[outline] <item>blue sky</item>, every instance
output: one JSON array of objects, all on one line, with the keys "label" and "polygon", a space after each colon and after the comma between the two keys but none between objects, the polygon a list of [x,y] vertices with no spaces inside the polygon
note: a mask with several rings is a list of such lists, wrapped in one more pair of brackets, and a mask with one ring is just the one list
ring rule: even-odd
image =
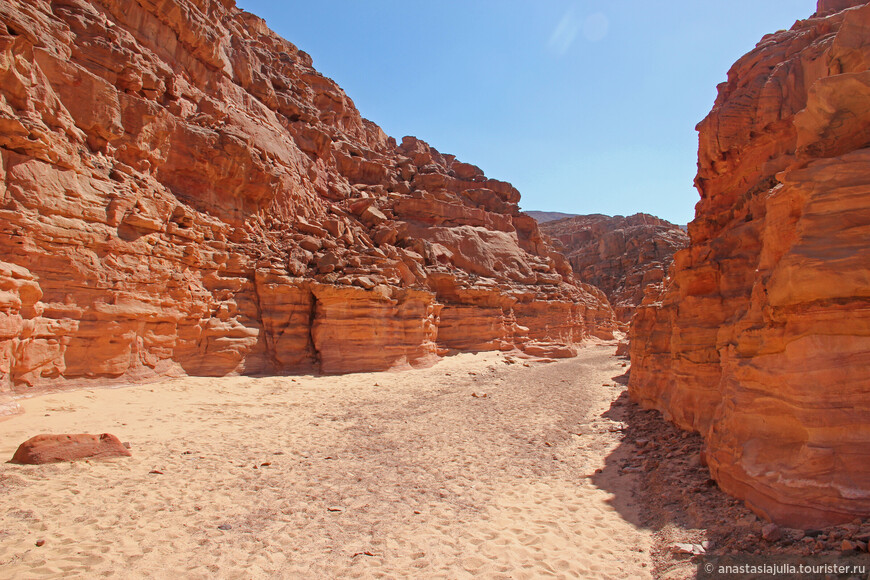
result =
[{"label": "blue sky", "polygon": [[311,55],[316,69],[338,82],[363,114],[399,140],[405,135],[416,135],[441,151],[482,167],[488,176],[512,182],[522,193],[521,208],[576,213],[631,214],[644,211],[681,224],[692,219],[698,196],[692,184],[696,169],[697,135],[693,127],[708,113],[732,63],[755,46],[764,34],[788,27],[813,13],[816,0],[733,0],[729,2],[702,0],[443,0],[436,2],[385,0],[321,0],[309,3],[238,0],[239,7],[265,18],[272,29]]}]

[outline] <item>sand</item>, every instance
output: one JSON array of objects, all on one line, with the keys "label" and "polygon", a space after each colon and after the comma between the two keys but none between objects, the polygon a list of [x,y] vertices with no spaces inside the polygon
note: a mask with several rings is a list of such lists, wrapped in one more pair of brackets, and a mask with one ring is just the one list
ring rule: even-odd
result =
[{"label": "sand", "polygon": [[463,354],[445,358],[429,369],[334,376],[191,378],[120,388],[55,393],[20,401],[26,413],[0,423],[0,458],[10,458],[19,444],[37,433],[112,433],[131,444],[132,458],[38,466],[0,465],[0,578],[86,577],[230,578],[650,578],[652,532],[635,523],[642,520],[632,500],[638,480],[631,475],[596,473],[618,454],[620,424],[606,415],[625,388],[612,380],[625,371],[612,343],[588,345],[577,357],[548,364],[501,353]]}]

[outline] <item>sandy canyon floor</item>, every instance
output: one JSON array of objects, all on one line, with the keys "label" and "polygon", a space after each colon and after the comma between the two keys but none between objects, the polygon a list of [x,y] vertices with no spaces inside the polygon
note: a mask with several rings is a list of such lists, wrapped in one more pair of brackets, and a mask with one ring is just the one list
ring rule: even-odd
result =
[{"label": "sandy canyon floor", "polygon": [[21,401],[27,413],[0,423],[0,458],[11,457],[19,443],[38,433],[110,432],[131,443],[131,458],[37,466],[0,465],[0,577],[307,578],[609,578],[690,577],[696,569],[689,556],[674,554],[674,542],[713,543],[751,552],[758,542],[760,521],[710,485],[697,459],[698,440],[666,425],[656,414],[641,411],[628,402],[624,390],[626,363],[614,355],[615,343],[588,345],[576,358],[550,363],[503,353],[464,354],[446,358],[429,369],[339,376],[188,378],[123,388],[55,393]]}]

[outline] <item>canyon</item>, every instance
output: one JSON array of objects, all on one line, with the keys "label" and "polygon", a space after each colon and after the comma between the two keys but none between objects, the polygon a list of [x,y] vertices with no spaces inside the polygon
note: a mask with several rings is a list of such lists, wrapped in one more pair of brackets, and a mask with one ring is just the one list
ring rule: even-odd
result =
[{"label": "canyon", "polygon": [[519,210],[519,190],[410,135],[398,142],[361,114],[339,85],[314,70],[311,57],[228,0],[37,0],[0,3],[0,415],[17,413],[19,397],[65,388],[122,384],[185,376],[336,374],[428,367],[447,353],[519,350],[541,358],[571,357],[586,339],[611,339],[630,322],[630,397],[704,439],[703,463],[721,488],[767,519],[799,529],[846,522],[870,515],[870,250],[870,33],[870,4],[851,0],[819,0],[816,14],[764,39],[732,67],[709,115],[700,124],[696,218],[684,229],[652,216],[572,216],[542,224]]},{"label": "canyon", "polygon": [[703,435],[710,472],[724,491],[744,499],[751,508],[766,518],[798,528],[845,522],[870,514],[870,410],[868,406],[870,357],[870,152],[867,129],[870,124],[870,5],[860,2],[819,0],[817,13],[788,30],[767,35],[731,68],[710,114],[698,125],[700,140],[696,186],[702,196],[689,227],[690,247],[675,254],[673,275],[662,292],[647,296],[633,320],[630,333],[632,369],[629,388],[632,399],[657,410],[681,427]]},{"label": "canyon", "polygon": [[262,19],[238,9],[231,0],[4,2],[0,7],[0,336],[0,388],[7,411],[16,411],[10,396],[73,385],[137,381],[163,376],[369,371],[430,364],[437,356],[456,351],[534,348],[539,353],[563,353],[587,337],[612,338],[616,320],[603,292],[576,279],[566,259],[545,242],[534,219],[519,212],[517,189],[410,136],[398,143],[361,115],[342,89],[314,69],[310,56],[270,31]]},{"label": "canyon", "polygon": [[582,280],[599,288],[606,294],[619,322],[627,324],[642,301],[649,285],[660,286],[666,277],[675,252],[688,245],[688,236],[680,226],[647,214],[636,214],[628,217],[593,214],[550,220],[540,223],[540,229],[552,239],[554,247],[565,255],[573,269]]}]

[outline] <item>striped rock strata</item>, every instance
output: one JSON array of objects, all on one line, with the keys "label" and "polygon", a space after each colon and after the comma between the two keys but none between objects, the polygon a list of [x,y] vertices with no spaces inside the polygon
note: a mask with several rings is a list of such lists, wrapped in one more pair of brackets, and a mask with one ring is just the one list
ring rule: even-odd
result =
[{"label": "striped rock strata", "polygon": [[232,373],[349,372],[422,364],[449,350],[508,349],[529,341],[575,343],[589,336],[609,336],[614,328],[612,311],[601,291],[576,281],[567,262],[542,240],[535,221],[519,212],[517,189],[412,137],[398,143],[361,116],[343,90],[312,68],[311,57],[271,32],[260,18],[237,9],[231,0],[16,0],[0,3],[0,388],[6,394],[61,386],[72,381],[138,380],[170,374],[221,375]]},{"label": "striped rock strata", "polygon": [[704,435],[711,472],[724,490],[743,498],[760,514],[791,526],[811,527],[870,515],[870,180],[870,4],[822,0],[816,14],[786,30],[767,36],[732,67],[709,116],[700,123],[699,171],[695,182],[702,197],[689,228],[691,246],[675,255],[675,275],[661,296],[650,296],[636,314],[631,331],[631,396],[645,405],[659,409],[681,426]]},{"label": "striped rock strata", "polygon": [[584,280],[605,292],[620,322],[628,323],[642,300],[647,286],[661,284],[666,276],[675,252],[688,245],[688,236],[680,226],[648,214],[636,214],[629,217],[595,214],[570,217],[541,223],[541,231],[552,238],[555,247],[564,253],[575,272]]}]

